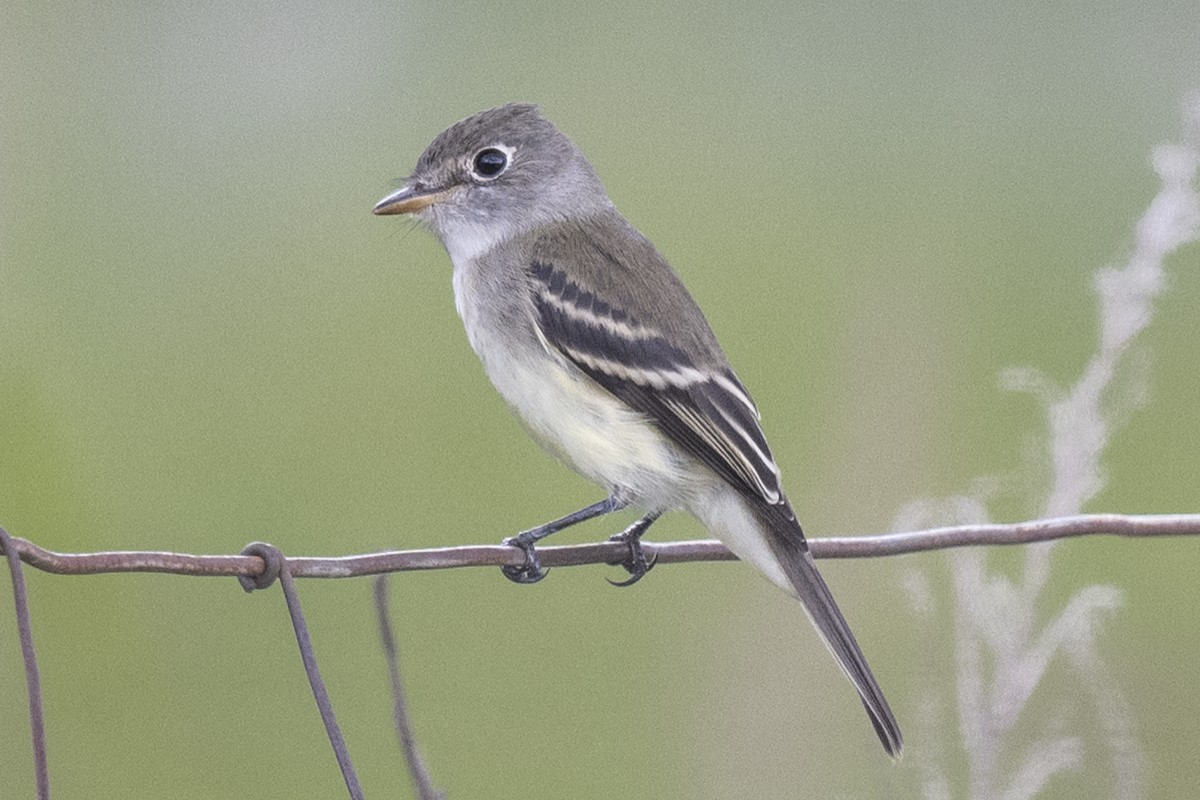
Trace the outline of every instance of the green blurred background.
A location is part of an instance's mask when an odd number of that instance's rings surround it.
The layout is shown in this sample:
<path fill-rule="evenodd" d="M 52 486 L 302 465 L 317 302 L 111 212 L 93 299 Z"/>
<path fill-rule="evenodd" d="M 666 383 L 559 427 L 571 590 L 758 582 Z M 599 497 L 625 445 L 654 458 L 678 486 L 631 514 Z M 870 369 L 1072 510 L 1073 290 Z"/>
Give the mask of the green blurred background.
<path fill-rule="evenodd" d="M 533 100 L 589 154 L 615 201 L 681 271 L 759 403 L 792 498 L 811 536 L 885 531 L 908 501 L 970 492 L 979 476 L 1002 475 L 992 516 L 1009 521 L 1036 515 L 1046 476 L 1022 467 L 1046 430 L 1037 402 L 997 388 L 1004 367 L 1033 365 L 1067 386 L 1096 348 L 1093 272 L 1130 251 L 1135 222 L 1158 188 L 1148 154 L 1179 135 L 1182 100 L 1200 86 L 1200 8 L 1195 3 L 851 4 L 134 3 L 96 5 L 6 1 L 0 15 L 0 526 L 55 550 L 158 549 L 228 554 L 259 538 L 298 555 L 490 542 L 599 498 L 599 492 L 537 450 L 487 383 L 454 314 L 448 259 L 429 234 L 368 213 L 438 131 L 466 114 L 510 100 Z M 939 786 L 966 797 L 968 776 L 956 714 L 955 649 L 944 554 L 825 565 L 824 570 L 906 729 L 907 758 L 897 767 L 886 760 L 857 702 L 794 604 L 747 569 L 731 563 L 664 568 L 630 591 L 609 589 L 604 568 L 561 570 L 537 587 L 517 587 L 487 569 L 398 576 L 392 590 L 416 730 L 436 782 L 457 797 L 908 797 Z M 46 693 L 52 777 L 59 797 L 338 797 L 344 791 L 309 696 L 277 591 L 245 596 L 234 581 L 163 576 L 56 577 L 28 576 Z M 1198 547 L 1194 541 L 1075 541 L 1056 550 L 1046 620 L 1089 583 L 1118 586 L 1126 603 L 1100 635 L 1102 661 L 1126 696 L 1145 761 L 1144 796 L 1189 797 L 1200 780 Z M 1170 286 L 1138 348 L 1148 364 L 1149 402 L 1116 433 L 1104 461 L 1109 485 L 1088 511 L 1198 511 L 1200 248 L 1169 259 Z M 367 580 L 300 583 L 323 670 L 369 797 L 409 796 L 395 744 Z M 1083 763 L 1049 784 L 1053 797 L 1111 796 L 1107 751 L 1076 674 L 1059 658 L 1022 716 L 1029 737 L 1005 742 L 1008 769 L 1046 732 L 1084 736 Z M 10 605 L 0 603 L 0 795 L 33 796 L 25 704 Z M 693 520 L 677 514 L 655 526 L 655 539 L 703 536 Z M 565 542 L 604 537 L 629 516 L 562 535 Z M 934 611 L 918 614 L 905 585 L 931 586 Z M 1010 551 L 993 562 L 1015 573 Z"/>

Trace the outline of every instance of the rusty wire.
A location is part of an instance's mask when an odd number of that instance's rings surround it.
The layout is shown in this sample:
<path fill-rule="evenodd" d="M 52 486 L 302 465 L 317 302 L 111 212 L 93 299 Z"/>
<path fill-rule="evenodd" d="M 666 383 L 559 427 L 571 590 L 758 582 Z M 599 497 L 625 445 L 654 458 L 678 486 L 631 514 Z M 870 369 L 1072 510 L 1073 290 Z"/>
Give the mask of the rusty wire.
<path fill-rule="evenodd" d="M 11 576 L 20 647 L 22 652 L 26 679 L 37 796 L 38 800 L 49 800 L 50 789 L 40 674 L 34 647 L 27 592 L 21 563 L 12 538 L 6 530 L 0 527 L 0 544 L 4 549 Z"/>
<path fill-rule="evenodd" d="M 1124 537 L 1190 536 L 1200 534 L 1200 514 L 1158 515 L 1092 514 L 1009 524 L 966 525 L 909 532 L 809 539 L 814 558 L 864 558 L 890 556 L 967 546 L 1018 545 L 1086 535 L 1112 535 Z M 256 576 L 264 570 L 264 561 L 255 555 L 196 555 L 162 551 L 114 551 L 76 554 L 55 552 L 18 537 L 11 538 L 23 562 L 36 569 L 62 575 L 137 572 L 165 573 L 198 576 Z M 334 557 L 290 557 L 288 561 L 293 578 L 345 578 L 407 571 L 489 566 L 521 566 L 525 557 L 519 549 L 502 545 L 475 545 L 438 548 L 403 550 Z M 606 542 L 537 548 L 542 563 L 547 567 L 621 563 L 628 550 L 621 542 Z M 659 564 L 699 561 L 736 560 L 723 544 L 712 539 L 661 543 L 643 542 L 647 557 L 653 556 Z"/>
<path fill-rule="evenodd" d="M 474 567 L 521 566 L 525 557 L 522 551 L 501 544 L 382 552 L 354 556 L 284 558 L 277 548 L 256 542 L 238 555 L 195 555 L 161 551 L 118 551 L 87 553 L 57 553 L 0 529 L 0 541 L 9 565 L 28 692 L 38 800 L 49 799 L 49 778 L 40 682 L 21 562 L 45 572 L 66 575 L 131 572 L 237 577 L 248 591 L 269 586 L 277 577 L 281 583 L 307 675 L 351 799 L 364 797 L 321 677 L 292 578 L 346 578 L 406 571 Z M 881 535 L 810 539 L 811 551 L 816 558 L 860 558 L 890 556 L 968 546 L 1029 544 L 1079 536 L 1106 535 L 1135 538 L 1200 535 L 1200 515 L 1130 515 L 1098 514 L 1007 524 L 970 525 Z M 422 798 L 439 798 L 417 753 L 404 705 L 386 601 L 386 585 L 378 584 L 376 602 L 384 648 L 392 675 L 395 723 L 413 779 Z M 610 542 L 538 548 L 542 564 L 548 567 L 620 563 L 627 554 L 626 544 Z M 735 559 L 725 546 L 714 539 L 663 543 L 643 542 L 646 556 L 658 564 Z"/>

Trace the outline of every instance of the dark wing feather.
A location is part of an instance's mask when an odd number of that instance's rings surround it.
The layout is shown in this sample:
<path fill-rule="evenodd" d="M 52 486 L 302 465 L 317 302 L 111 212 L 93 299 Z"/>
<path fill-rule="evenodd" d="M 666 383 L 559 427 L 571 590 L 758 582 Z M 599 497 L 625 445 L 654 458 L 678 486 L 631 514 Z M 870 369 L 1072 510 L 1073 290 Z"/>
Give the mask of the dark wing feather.
<path fill-rule="evenodd" d="M 879 737 L 890 755 L 898 755 L 903 745 L 899 727 L 849 627 L 814 564 L 798 522 L 781 491 L 777 469 L 757 421 L 757 411 L 744 388 L 721 358 L 700 363 L 653 326 L 653 321 L 639 319 L 570 279 L 550 262 L 534 260 L 530 268 L 538 327 L 547 345 L 562 354 L 596 382 L 631 407 L 645 414 L 663 433 L 756 503 L 750 505 L 762 520 L 767 540 L 825 642 L 857 689 Z M 608 257 L 614 268 L 622 267 L 619 260 Z"/>
<path fill-rule="evenodd" d="M 643 413 L 672 440 L 746 495 L 775 504 L 784 503 L 778 471 L 757 420 L 757 412 L 748 393 L 729 368 L 715 370 L 698 364 L 648 323 L 598 297 L 595 292 L 570 280 L 562 270 L 549 263 L 534 261 L 530 266 L 538 326 L 545 340 L 596 382 L 631 407 Z"/>

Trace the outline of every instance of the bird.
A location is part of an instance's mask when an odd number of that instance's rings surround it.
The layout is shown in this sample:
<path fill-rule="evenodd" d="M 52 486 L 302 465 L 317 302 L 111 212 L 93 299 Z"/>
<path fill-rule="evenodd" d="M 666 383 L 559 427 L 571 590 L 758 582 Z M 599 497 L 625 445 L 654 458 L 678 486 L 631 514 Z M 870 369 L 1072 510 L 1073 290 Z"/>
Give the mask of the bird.
<path fill-rule="evenodd" d="M 540 444 L 607 492 L 603 500 L 504 541 L 525 551 L 524 564 L 503 569 L 517 583 L 533 583 L 545 576 L 534 545 L 556 530 L 630 506 L 644 515 L 614 538 L 629 545 L 629 585 L 650 570 L 639 539 L 660 515 L 685 509 L 740 558 L 799 601 L 834 658 L 854 686 L 886 752 L 897 759 L 902 751 L 901 729 L 850 628 L 818 570 L 801 527 L 781 485 L 780 472 L 763 433 L 757 405 L 734 372 L 703 313 L 665 257 L 616 209 L 589 160 L 534 104 L 512 103 L 485 110 L 456 122 L 433 139 L 401 186 L 373 206 L 376 215 L 409 215 L 439 238 L 452 263 L 454 301 L 469 341 L 491 382 Z"/>

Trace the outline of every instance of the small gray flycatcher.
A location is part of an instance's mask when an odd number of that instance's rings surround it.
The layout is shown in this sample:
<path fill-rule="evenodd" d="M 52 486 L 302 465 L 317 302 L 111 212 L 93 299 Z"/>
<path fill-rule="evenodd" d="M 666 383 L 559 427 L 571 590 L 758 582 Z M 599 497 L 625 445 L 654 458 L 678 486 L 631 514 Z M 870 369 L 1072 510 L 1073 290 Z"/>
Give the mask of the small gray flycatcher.
<path fill-rule="evenodd" d="M 662 255 L 615 208 L 588 160 L 534 105 L 514 104 L 483 111 L 455 124 L 433 139 L 404 185 L 374 206 L 375 214 L 412 214 L 440 239 L 452 260 L 455 303 L 471 344 L 494 385 L 542 444 L 609 493 L 605 500 L 507 540 L 527 553 L 524 566 L 504 570 L 511 579 L 529 584 L 544 576 L 533 545 L 555 530 L 632 505 L 646 514 L 617 537 L 629 545 L 630 584 L 650 569 L 638 539 L 661 513 L 685 508 L 741 558 L 800 601 L 843 671 L 854 685 L 888 754 L 898 757 L 903 743 L 899 727 L 848 625 L 814 563 L 801 528 L 780 485 L 780 474 L 760 427 L 757 407 L 731 368 L 701 310 Z"/>

